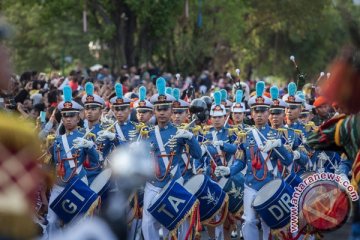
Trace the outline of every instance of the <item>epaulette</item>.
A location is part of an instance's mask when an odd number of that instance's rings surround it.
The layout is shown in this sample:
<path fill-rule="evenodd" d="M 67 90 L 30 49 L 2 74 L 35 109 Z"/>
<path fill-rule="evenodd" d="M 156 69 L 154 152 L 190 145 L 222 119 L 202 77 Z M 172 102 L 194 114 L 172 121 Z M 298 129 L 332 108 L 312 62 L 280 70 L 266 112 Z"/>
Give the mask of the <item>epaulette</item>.
<path fill-rule="evenodd" d="M 148 138 L 148 136 L 149 132 L 153 130 L 154 128 L 154 126 L 146 126 L 146 125 L 142 127 L 139 131 L 140 134 L 142 138 Z"/>
<path fill-rule="evenodd" d="M 302 135 L 304 133 L 299 129 L 293 129 L 296 134 L 298 135 Z"/>
<path fill-rule="evenodd" d="M 284 133 L 288 131 L 288 129 L 286 128 L 279 128 L 275 130 L 279 131 L 277 132 Z"/>
<path fill-rule="evenodd" d="M 313 121 L 310 121 L 304 125 L 306 131 L 309 132 L 309 131 L 317 129 L 317 127 Z"/>

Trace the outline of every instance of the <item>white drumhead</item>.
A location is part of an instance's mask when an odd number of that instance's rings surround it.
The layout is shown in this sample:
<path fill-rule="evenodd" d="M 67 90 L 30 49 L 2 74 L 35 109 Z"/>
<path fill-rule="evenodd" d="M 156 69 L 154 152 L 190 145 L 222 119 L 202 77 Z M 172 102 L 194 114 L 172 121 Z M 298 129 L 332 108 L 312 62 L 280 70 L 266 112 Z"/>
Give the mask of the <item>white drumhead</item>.
<path fill-rule="evenodd" d="M 111 169 L 105 169 L 99 174 L 97 176 L 90 185 L 90 189 L 92 189 L 95 193 L 99 193 L 108 182 L 111 177 L 112 172 Z"/>
<path fill-rule="evenodd" d="M 196 175 L 191 178 L 185 183 L 184 188 L 186 188 L 191 194 L 195 195 L 195 193 L 199 190 L 203 183 L 205 178 L 203 174 L 199 174 L 197 175 Z"/>
<path fill-rule="evenodd" d="M 223 189 L 228 181 L 230 179 L 228 178 L 222 177 L 218 182 L 218 183 L 221 187 Z"/>
<path fill-rule="evenodd" d="M 276 192 L 280 187 L 282 183 L 282 180 L 280 179 L 275 179 L 264 185 L 257 193 L 253 203 L 253 206 L 257 206 L 261 205 L 271 198 L 272 197 L 273 197 Z"/>

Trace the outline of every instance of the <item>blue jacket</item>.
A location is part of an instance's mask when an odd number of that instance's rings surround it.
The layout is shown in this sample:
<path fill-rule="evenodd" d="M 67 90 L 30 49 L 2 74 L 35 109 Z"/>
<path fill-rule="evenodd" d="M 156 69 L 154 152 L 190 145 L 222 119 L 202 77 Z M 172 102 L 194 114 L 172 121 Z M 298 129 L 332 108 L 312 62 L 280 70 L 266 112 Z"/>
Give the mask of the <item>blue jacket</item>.
<path fill-rule="evenodd" d="M 246 140 L 241 144 L 239 149 L 235 156 L 236 158 L 233 165 L 230 168 L 230 176 L 233 176 L 237 174 L 247 166 L 245 177 L 245 184 L 254 189 L 259 190 L 263 186 L 274 178 L 273 173 L 267 170 L 266 164 L 253 135 L 251 131 L 246 134 Z M 292 163 L 293 155 L 291 152 L 287 151 L 283 145 L 272 150 L 268 156 L 272 164 L 273 168 L 275 168 L 279 159 L 284 166 L 288 166 Z M 270 140 L 271 139 L 277 139 L 281 138 L 277 130 L 270 128 L 268 124 L 264 125 L 266 126 L 260 128 L 259 130 L 263 136 Z M 260 164 L 256 166 L 260 168 L 256 170 L 255 162 L 256 158 L 260 160 Z M 265 143 L 265 139 L 260 136 L 263 145 Z M 276 177 L 281 176 L 279 171 Z"/>
<path fill-rule="evenodd" d="M 71 155 L 75 158 L 71 160 L 66 160 L 67 156 L 62 139 L 63 135 L 57 136 L 52 147 L 50 151 L 52 155 L 52 159 L 57 166 L 62 163 L 64 168 L 65 175 L 62 177 L 58 176 L 58 172 L 56 172 L 57 177 L 56 178 L 56 184 L 61 186 L 65 186 L 68 181 L 76 174 L 81 178 L 87 175 L 87 173 L 83 166 L 84 162 L 87 156 L 91 164 L 97 164 L 99 160 L 99 156 L 94 145 L 91 149 L 86 148 L 74 149 L 76 148 L 71 149 L 73 145 L 72 141 L 78 137 L 83 137 L 86 131 L 80 131 L 76 129 L 68 134 L 65 135 L 68 142 L 69 147 L 71 150 Z"/>
<path fill-rule="evenodd" d="M 155 177 L 150 182 L 153 186 L 163 188 L 171 179 L 171 177 L 176 180 L 181 177 L 181 171 L 179 165 L 182 160 L 181 155 L 184 151 L 185 145 L 189 145 L 189 154 L 194 158 L 200 159 L 201 155 L 201 150 L 198 142 L 194 135 L 190 140 L 182 138 L 175 139 L 171 137 L 175 136 L 178 129 L 170 122 L 163 128 L 159 128 L 162 141 L 164 145 L 171 139 L 170 143 L 165 146 L 165 150 L 169 161 L 169 167 L 167 171 L 163 160 L 155 134 L 155 129 L 151 129 L 146 140 L 150 145 L 151 149 L 151 153 L 154 159 L 154 163 L 150 163 L 155 165 Z M 174 174 L 171 176 L 171 171 Z"/>

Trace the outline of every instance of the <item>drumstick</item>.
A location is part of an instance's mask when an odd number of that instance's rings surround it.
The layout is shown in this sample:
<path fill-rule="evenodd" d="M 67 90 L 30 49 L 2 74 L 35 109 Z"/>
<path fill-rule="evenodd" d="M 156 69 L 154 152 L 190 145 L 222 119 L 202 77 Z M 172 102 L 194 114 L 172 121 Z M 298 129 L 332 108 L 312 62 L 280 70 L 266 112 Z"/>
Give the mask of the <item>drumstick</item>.
<path fill-rule="evenodd" d="M 105 129 L 105 131 L 109 131 L 117 122 L 116 120 L 112 125 Z M 88 132 L 87 130 L 86 132 L 83 136 L 82 138 L 86 138 L 88 134 L 92 133 L 91 132 L 90 128 Z M 68 151 L 67 150 L 65 154 L 69 153 L 74 147 L 74 144 Z"/>
<path fill-rule="evenodd" d="M 198 119 L 195 119 L 193 120 L 182 129 L 186 129 L 185 130 L 187 129 Z M 172 140 L 177 135 L 175 135 L 169 139 L 164 145 L 165 148 Z"/>

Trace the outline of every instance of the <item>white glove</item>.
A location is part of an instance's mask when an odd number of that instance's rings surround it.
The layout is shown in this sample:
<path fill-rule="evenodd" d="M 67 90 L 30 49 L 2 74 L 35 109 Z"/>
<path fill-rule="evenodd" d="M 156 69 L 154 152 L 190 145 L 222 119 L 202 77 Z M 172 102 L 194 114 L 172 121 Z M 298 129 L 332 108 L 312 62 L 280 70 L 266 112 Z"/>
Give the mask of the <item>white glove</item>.
<path fill-rule="evenodd" d="M 267 140 L 264 146 L 259 149 L 263 152 L 268 152 L 272 149 L 276 147 L 280 147 L 281 145 L 281 141 L 280 139 L 277 139 L 273 140 Z"/>
<path fill-rule="evenodd" d="M 343 182 L 347 181 L 350 182 L 350 181 L 347 175 L 343 173 L 341 173 L 340 176 L 341 177 Z"/>
<path fill-rule="evenodd" d="M 114 140 L 116 135 L 114 135 L 116 134 L 106 130 L 102 130 L 98 132 L 97 135 L 98 136 L 97 140 L 102 141 L 106 140 L 104 139 Z"/>
<path fill-rule="evenodd" d="M 193 136 L 194 135 L 190 132 L 184 129 L 180 129 L 176 132 L 176 136 L 175 134 L 174 138 L 183 138 L 188 139 L 190 140 Z"/>
<path fill-rule="evenodd" d="M 297 160 L 300 159 L 300 153 L 296 150 L 294 151 L 293 152 L 293 156 L 294 154 L 293 159 L 293 160 Z"/>
<path fill-rule="evenodd" d="M 230 175 L 230 169 L 229 167 L 221 166 L 217 166 L 214 172 L 214 173 L 217 177 L 224 176 L 224 177 Z"/>
<path fill-rule="evenodd" d="M 87 140 L 83 138 L 77 137 L 77 138 L 73 140 L 73 144 L 74 148 L 78 149 L 81 148 L 92 148 L 94 146 L 94 142 Z"/>
<path fill-rule="evenodd" d="M 224 142 L 220 140 L 218 141 L 213 141 L 213 145 L 216 147 L 219 146 L 223 146 L 224 144 Z"/>

